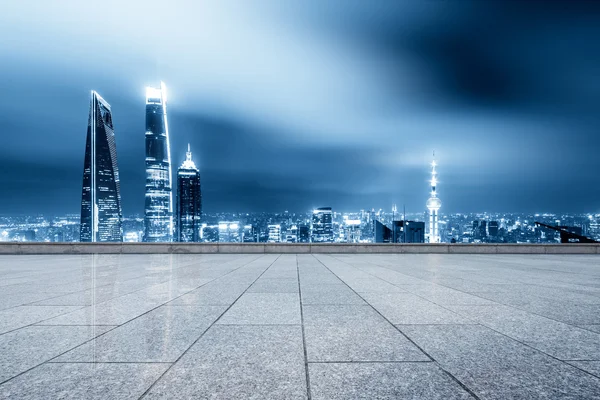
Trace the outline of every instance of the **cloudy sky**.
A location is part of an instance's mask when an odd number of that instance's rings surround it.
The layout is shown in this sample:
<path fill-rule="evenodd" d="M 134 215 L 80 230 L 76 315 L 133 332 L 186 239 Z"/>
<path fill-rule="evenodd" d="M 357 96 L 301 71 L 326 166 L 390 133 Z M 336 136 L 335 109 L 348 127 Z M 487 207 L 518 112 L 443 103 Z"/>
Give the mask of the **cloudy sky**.
<path fill-rule="evenodd" d="M 144 212 L 144 87 L 165 81 L 169 89 L 169 118 L 173 164 L 182 163 L 188 141 L 201 171 L 205 211 L 305 211 L 317 206 L 332 206 L 338 210 L 390 208 L 393 203 L 406 204 L 407 211 L 422 212 L 428 193 L 428 164 L 434 149 L 439 165 L 439 192 L 445 212 L 493 211 L 600 211 L 600 44 L 600 1 L 369 0 L 101 0 L 7 0 L 0 15 L 0 130 L 0 214 L 79 212 L 90 89 L 96 90 L 113 106 L 124 215 Z"/>

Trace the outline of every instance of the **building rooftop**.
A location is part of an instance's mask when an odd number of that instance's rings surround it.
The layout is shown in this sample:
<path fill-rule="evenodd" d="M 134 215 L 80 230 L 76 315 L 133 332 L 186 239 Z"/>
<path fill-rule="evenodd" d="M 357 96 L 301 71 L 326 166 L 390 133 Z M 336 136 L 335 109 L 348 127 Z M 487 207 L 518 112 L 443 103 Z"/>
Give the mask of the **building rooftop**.
<path fill-rule="evenodd" d="M 150 254 L 142 255 L 0 255 L 0 398 L 31 399 L 71 398 L 76 399 L 181 399 L 186 398 L 251 399 L 415 399 L 600 398 L 600 255 L 403 254 Z"/>

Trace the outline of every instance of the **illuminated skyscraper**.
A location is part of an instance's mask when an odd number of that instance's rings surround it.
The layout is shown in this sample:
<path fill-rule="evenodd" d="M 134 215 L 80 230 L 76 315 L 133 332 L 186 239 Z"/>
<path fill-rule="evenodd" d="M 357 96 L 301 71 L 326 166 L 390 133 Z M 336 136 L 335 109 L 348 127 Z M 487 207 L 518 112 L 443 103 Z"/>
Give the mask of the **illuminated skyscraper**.
<path fill-rule="evenodd" d="M 431 184 L 431 192 L 430 197 L 427 202 L 427 206 L 429 213 L 429 229 L 428 233 L 429 243 L 440 243 L 440 238 L 438 226 L 438 212 L 441 207 L 441 200 L 437 196 L 436 188 L 437 182 L 437 174 L 436 170 L 435 153 L 434 155 L 434 159 L 431 164 L 432 169 L 431 171 L 432 177 L 430 182 Z"/>
<path fill-rule="evenodd" d="M 186 154 L 186 159 L 178 169 L 177 178 L 177 198 L 176 221 L 176 241 L 183 242 L 200 242 L 201 216 L 202 207 L 201 196 L 200 173 L 192 159 L 192 154 L 188 143 L 188 150 Z"/>
<path fill-rule="evenodd" d="M 114 130 L 110 105 L 96 92 L 92 91 L 85 152 L 82 193 L 80 239 L 83 242 L 122 242 L 122 217 L 119 178 Z"/>
<path fill-rule="evenodd" d="M 146 131 L 145 135 L 146 147 L 146 183 L 145 206 L 145 225 L 144 242 L 171 242 L 173 235 L 173 217 L 170 150 L 166 107 L 167 103 L 167 95 L 165 83 L 161 82 L 161 88 L 146 87 Z"/>
<path fill-rule="evenodd" d="M 332 215 L 332 211 L 331 207 L 323 207 L 314 210 L 312 218 L 312 237 L 311 235 L 312 242 L 334 242 Z"/>
<path fill-rule="evenodd" d="M 272 225 L 268 225 L 268 242 L 273 242 L 277 243 L 281 242 L 281 225 L 279 224 L 270 224 Z"/>

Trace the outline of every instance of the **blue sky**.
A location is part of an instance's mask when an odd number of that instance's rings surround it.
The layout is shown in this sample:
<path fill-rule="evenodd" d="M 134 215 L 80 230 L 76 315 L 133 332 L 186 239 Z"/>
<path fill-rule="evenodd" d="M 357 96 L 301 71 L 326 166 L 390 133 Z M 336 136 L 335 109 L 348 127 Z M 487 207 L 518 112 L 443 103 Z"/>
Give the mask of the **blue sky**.
<path fill-rule="evenodd" d="M 175 167 L 182 163 L 188 141 L 201 170 L 205 211 L 300 211 L 326 205 L 341 210 L 391 207 L 392 203 L 405 204 L 411 212 L 423 211 L 427 194 L 428 165 L 434 148 L 439 164 L 439 191 L 444 211 L 600 211 L 597 150 L 599 146 L 600 56 L 596 39 L 600 36 L 600 6 L 592 1 L 490 1 L 448 0 L 378 1 L 337 0 L 325 1 L 238 0 L 190 1 L 75 1 L 11 0 L 0 15 L 2 95 L 0 99 L 3 145 L 0 149 L 0 213 L 78 212 L 90 89 L 97 90 L 113 107 L 124 214 L 142 213 L 144 184 L 144 87 L 165 81 L 169 89 L 169 116 L 172 156 Z"/>

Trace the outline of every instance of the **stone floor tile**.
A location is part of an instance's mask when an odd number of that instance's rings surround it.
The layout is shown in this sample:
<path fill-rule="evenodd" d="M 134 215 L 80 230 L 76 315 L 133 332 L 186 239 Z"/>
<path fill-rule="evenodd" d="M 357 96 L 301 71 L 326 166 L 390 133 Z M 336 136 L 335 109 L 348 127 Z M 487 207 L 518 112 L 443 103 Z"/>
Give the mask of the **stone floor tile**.
<path fill-rule="evenodd" d="M 266 278 L 260 277 L 253 285 L 248 288 L 248 293 L 298 293 L 299 289 L 297 276 L 296 278 L 283 278 L 279 279 L 271 278 Z"/>
<path fill-rule="evenodd" d="M 390 325 L 387 321 L 370 306 L 366 304 L 362 305 L 357 305 L 339 304 L 337 305 L 303 305 L 304 323 L 306 326 L 310 325 L 321 326 L 334 325 L 338 326 L 343 325 L 350 325 L 355 326 L 360 325 L 374 328 L 378 328 L 382 325 Z"/>
<path fill-rule="evenodd" d="M 26 399 L 30 400 L 63 399 L 84 399 L 88 400 L 121 399 L 138 399 L 163 372 L 168 368 L 169 364 L 44 364 L 0 386 L 0 399 Z"/>
<path fill-rule="evenodd" d="M 589 373 L 594 375 L 599 378 L 600 378 L 600 360 L 596 360 L 598 361 L 569 361 L 568 363 L 577 367 Z"/>
<path fill-rule="evenodd" d="M 203 334 L 210 326 L 225 310 L 227 306 L 162 306 L 105 334 L 53 360 L 57 362 L 173 362 Z"/>
<path fill-rule="evenodd" d="M 375 399 L 381 400 L 410 399 L 418 400 L 423 399 L 472 399 L 473 397 L 434 363 L 412 363 L 366 363 L 354 364 L 350 363 L 338 364 L 333 363 L 321 364 L 309 363 L 312 400 L 358 399 L 370 400 Z"/>
<path fill-rule="evenodd" d="M 113 328 L 108 326 L 29 326 L 0 336 L 0 383 L 39 364 L 47 361 L 91 339 L 104 333 Z"/>
<path fill-rule="evenodd" d="M 306 376 L 302 343 L 301 326 L 223 326 L 215 325 L 164 375 L 149 392 L 147 398 L 152 399 L 192 398 L 201 399 L 291 399 L 307 399 Z"/>
<path fill-rule="evenodd" d="M 398 327 L 410 338 L 445 369 L 482 398 L 491 399 L 524 398 L 539 398 L 600 399 L 600 380 L 565 363 L 555 359 L 490 329 L 479 325 L 444 325 L 438 326 L 412 325 Z"/>
<path fill-rule="evenodd" d="M 527 344 L 545 353 L 563 360 L 588 359 L 600 359 L 600 334 L 566 324 L 510 307 L 498 305 L 499 306 L 448 306 L 454 311 L 523 343 Z"/>
<path fill-rule="evenodd" d="M 245 293 L 223 316 L 217 323 L 220 324 L 301 324 L 299 295 L 296 293 Z"/>
<path fill-rule="evenodd" d="M 59 315 L 69 313 L 82 308 L 79 306 L 20 306 L 0 311 L 0 334 L 29 325 L 55 317 Z"/>
<path fill-rule="evenodd" d="M 392 325 L 377 325 L 376 329 L 368 324 L 360 325 L 345 324 L 341 325 L 305 325 L 305 333 L 307 352 L 309 362 L 324 361 L 331 362 L 340 361 L 344 362 L 359 361 L 430 361 L 430 359 L 413 344 Z"/>
<path fill-rule="evenodd" d="M 385 317 L 395 324 L 467 324 L 473 322 L 464 317 L 438 305 L 410 293 L 377 293 L 369 292 L 360 294 L 365 300 Z"/>
<path fill-rule="evenodd" d="M 306 290 L 302 287 L 302 303 L 308 305 L 315 305 L 319 304 L 324 305 L 341 305 L 345 304 L 358 305 L 366 305 L 365 301 L 355 293 L 345 287 L 340 288 L 336 286 L 337 289 L 327 288 L 330 290 Z"/>

